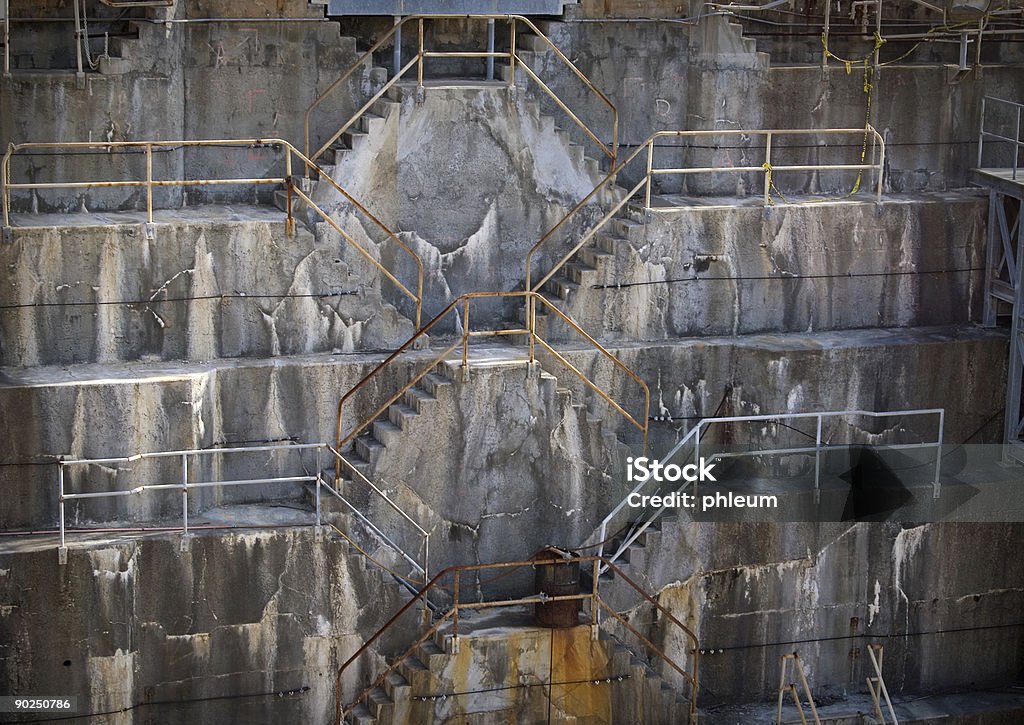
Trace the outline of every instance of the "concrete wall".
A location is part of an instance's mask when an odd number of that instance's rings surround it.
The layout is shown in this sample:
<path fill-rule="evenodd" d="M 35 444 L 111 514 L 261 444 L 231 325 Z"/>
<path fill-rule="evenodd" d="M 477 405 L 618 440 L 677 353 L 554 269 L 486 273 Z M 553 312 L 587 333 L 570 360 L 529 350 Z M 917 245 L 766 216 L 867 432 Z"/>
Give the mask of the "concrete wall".
<path fill-rule="evenodd" d="M 514 532 L 516 552 L 528 554 L 545 544 L 576 546 L 591 532 L 588 526 L 625 493 L 625 482 L 611 473 L 617 453 L 606 437 L 613 432 L 634 447 L 639 437 L 620 415 L 597 404 L 571 372 L 550 363 L 558 385 L 574 391 L 571 399 L 552 395 L 551 385 L 526 378 L 524 367 L 513 366 L 497 378 L 482 373 L 458 385 L 437 416 L 422 416 L 417 431 L 400 437 L 377 473 L 397 487 L 422 519 L 437 525 L 438 538 L 456 542 L 435 546 L 442 563 L 506 558 Z M 8 452 L 0 481 L 10 505 L 3 508 L 0 525 L 7 529 L 53 526 L 56 515 L 56 471 L 50 456 L 104 457 L 150 451 L 211 447 L 213 443 L 292 438 L 306 442 L 333 440 L 337 399 L 375 366 L 382 356 L 336 358 L 297 357 L 226 366 L 123 368 L 103 366 L 16 372 L 9 368 L 0 403 L 10 413 L 0 424 Z M 1002 392 L 990 381 L 1004 378 L 1006 340 L 1002 334 L 948 328 L 708 338 L 687 343 L 613 348 L 618 356 L 652 386 L 652 414 L 682 418 L 674 423 L 652 423 L 649 451 L 660 456 L 684 433 L 692 416 L 808 410 L 946 408 L 946 441 L 961 443 L 1002 407 Z M 569 359 L 637 417 L 643 414 L 638 384 L 616 372 L 597 352 L 566 349 Z M 181 504 L 171 498 L 148 497 L 82 504 L 82 520 L 177 518 Z M 362 420 L 413 374 L 413 360 L 390 370 L 369 394 L 357 396 L 346 410 L 350 420 Z M 257 488 L 195 497 L 197 509 L 228 502 L 298 494 Z M 102 476 L 112 489 L 138 485 L 140 476 L 168 477 L 167 469 Z M 526 508 L 535 519 L 528 528 L 519 519 Z M 599 425 L 574 405 L 586 402 Z M 250 461 L 230 470 L 244 473 L 256 464 Z M 295 462 L 281 459 L 273 463 L 282 470 Z M 975 370 L 991 371 L 982 379 Z"/>
<path fill-rule="evenodd" d="M 676 212 L 655 214 L 647 225 L 608 225 L 614 257 L 570 294 L 563 309 L 603 340 L 654 340 L 696 336 L 968 323 L 980 317 L 987 200 L 981 196 L 944 194 L 935 196 L 889 196 L 882 205 L 854 200 L 763 209 L 760 205 L 707 208 L 693 207 Z M 552 334 L 567 334 L 558 324 L 551 324 Z"/>
<path fill-rule="evenodd" d="M 334 676 L 338 668 L 403 602 L 393 581 L 379 570 L 364 570 L 364 561 L 337 538 L 314 539 L 312 527 L 286 530 L 195 536 L 187 552 L 180 552 L 178 537 L 155 537 L 134 541 L 106 541 L 70 549 L 67 564 L 60 566 L 54 549 L 41 545 L 0 553 L 0 653 L 0 684 L 7 693 L 28 694 L 48 691 L 59 681 L 61 693 L 78 695 L 79 714 L 108 713 L 91 719 L 109 725 L 164 721 L 233 722 L 238 720 L 327 722 L 334 713 Z M 407 642 L 413 629 L 398 627 L 393 636 Z"/>
<path fill-rule="evenodd" d="M 398 345 L 412 334 L 412 323 L 381 302 L 379 274 L 336 235 L 322 234 L 319 240 L 300 226 L 294 238 L 287 238 L 283 221 L 252 220 L 243 214 L 217 222 L 157 224 L 149 240 L 143 225 L 41 227 L 15 230 L 12 243 L 0 249 L 3 264 L 14 271 L 2 297 L 5 308 L 0 314 L 0 364 L 26 366 L 147 359 L 196 360 L 243 356 L 256 357 L 383 348 Z"/>
<path fill-rule="evenodd" d="M 1024 592 L 1024 572 L 1019 565 L 994 554 L 1022 536 L 1021 524 L 713 524 L 669 523 L 648 549 L 639 577 L 649 574 L 660 583 L 658 600 L 698 633 L 705 656 L 701 659 L 702 706 L 773 698 L 778 686 L 780 655 L 798 650 L 818 701 L 859 690 L 871 668 L 865 646 L 872 642 L 885 645 L 885 679 L 891 694 L 1008 685 L 1022 665 L 1022 633 L 1018 617 Z M 650 628 L 675 656 L 686 657 L 666 627 Z M 645 606 L 633 611 L 637 622 L 650 620 Z"/>
<path fill-rule="evenodd" d="M 354 149 L 336 153 L 335 179 L 394 229 L 404 231 L 403 240 L 420 255 L 425 265 L 425 321 L 462 292 L 507 291 L 521 288 L 527 251 L 599 182 L 600 174 L 569 144 L 566 135 L 553 133 L 553 118 L 539 114 L 537 106 L 501 88 L 429 89 L 419 104 L 412 93 L 403 94 L 399 109 L 387 111 L 387 119 L 373 124 L 369 135 L 358 140 Z M 335 190 L 321 183 L 313 198 L 325 209 L 341 209 Z M 393 248 L 380 254 L 398 269 L 413 272 L 403 254 Z M 502 311 L 483 306 L 480 320 L 493 321 Z M 596 207 L 579 216 L 578 224 L 594 217 Z M 515 312 L 504 309 L 505 317 Z"/>

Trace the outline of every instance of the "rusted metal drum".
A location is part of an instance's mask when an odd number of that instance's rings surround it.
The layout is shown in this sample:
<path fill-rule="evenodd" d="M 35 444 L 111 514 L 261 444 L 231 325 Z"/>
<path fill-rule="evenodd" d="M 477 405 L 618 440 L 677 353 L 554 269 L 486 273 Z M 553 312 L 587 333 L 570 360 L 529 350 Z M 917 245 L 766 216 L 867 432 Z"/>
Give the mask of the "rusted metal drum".
<path fill-rule="evenodd" d="M 580 565 L 575 555 L 570 552 L 553 547 L 548 547 L 539 551 L 531 558 L 539 563 L 535 569 L 535 591 L 538 596 L 553 597 L 580 594 Z M 541 626 L 552 628 L 569 628 L 577 625 L 582 605 L 582 599 L 541 603 L 535 604 L 535 621 Z M 554 560 L 562 563 L 541 566 L 540 562 Z"/>

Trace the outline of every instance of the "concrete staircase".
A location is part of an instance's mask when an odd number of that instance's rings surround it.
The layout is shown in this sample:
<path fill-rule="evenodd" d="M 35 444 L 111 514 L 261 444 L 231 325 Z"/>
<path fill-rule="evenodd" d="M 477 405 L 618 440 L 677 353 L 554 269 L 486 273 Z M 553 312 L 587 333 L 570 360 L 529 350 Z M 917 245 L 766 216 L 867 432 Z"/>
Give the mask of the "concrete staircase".
<path fill-rule="evenodd" d="M 527 722 L 533 713 L 542 722 L 549 711 L 561 721 L 596 722 L 638 722 L 669 725 L 683 725 L 689 721 L 688 702 L 641 656 L 604 632 L 594 641 L 589 624 L 555 631 L 534 625 L 526 613 L 517 609 L 496 611 L 461 620 L 458 647 L 453 646 L 449 622 L 415 648 L 345 719 L 349 723 L 360 725 L 426 725 L 449 722 L 504 722 L 508 716 Z"/>

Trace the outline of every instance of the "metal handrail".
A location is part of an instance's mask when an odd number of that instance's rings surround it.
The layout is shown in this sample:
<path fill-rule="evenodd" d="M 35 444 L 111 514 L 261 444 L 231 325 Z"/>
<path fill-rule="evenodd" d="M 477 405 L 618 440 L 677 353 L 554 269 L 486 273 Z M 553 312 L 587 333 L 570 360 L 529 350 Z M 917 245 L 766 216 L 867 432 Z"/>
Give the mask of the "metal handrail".
<path fill-rule="evenodd" d="M 287 191 L 287 228 L 290 236 L 294 230 L 292 195 L 297 195 L 406 296 L 415 304 L 415 326 L 420 326 L 423 291 L 424 267 L 419 256 L 376 216 L 350 194 L 319 166 L 287 141 L 278 138 L 222 139 L 156 141 L 84 142 L 55 142 L 10 144 L 0 165 L 0 201 L 2 205 L 4 229 L 10 228 L 10 190 L 15 189 L 146 187 L 147 223 L 153 224 L 153 187 L 179 187 L 221 184 L 285 184 Z M 102 149 L 109 153 L 113 151 L 143 150 L 146 156 L 146 180 L 25 183 L 11 183 L 11 158 L 17 153 L 28 149 Z M 153 149 L 174 149 L 182 147 L 280 148 L 284 151 L 285 175 L 281 177 L 158 180 L 153 178 Z M 292 171 L 293 154 L 309 173 L 310 168 L 414 260 L 417 268 L 417 289 L 415 294 L 349 234 L 324 210 L 296 185 Z"/>
<path fill-rule="evenodd" d="M 476 15 L 425 14 L 405 16 L 396 23 L 309 105 L 304 116 L 304 139 L 306 156 L 315 161 L 350 128 L 360 117 L 413 67 L 417 66 L 417 87 L 423 91 L 424 59 L 429 58 L 506 58 L 510 64 L 509 87 L 516 87 L 515 73 L 517 62 L 546 94 L 598 147 L 610 160 L 614 168 L 616 160 L 618 143 L 618 111 L 610 99 L 529 19 L 520 15 L 482 14 Z M 314 111 L 362 66 L 368 62 L 372 65 L 374 54 L 396 37 L 400 38 L 402 28 L 409 22 L 416 22 L 418 35 L 417 51 L 415 57 L 404 65 L 400 63 L 401 49 L 396 48 L 396 68 L 391 78 L 350 118 L 315 151 L 311 150 L 310 131 L 310 120 Z M 589 126 L 531 69 L 523 61 L 516 47 L 517 23 L 522 23 L 539 37 L 555 54 L 558 59 L 573 72 L 612 114 L 612 139 L 610 143 L 603 142 Z M 504 20 L 510 24 L 510 46 L 507 52 L 428 51 L 424 49 L 424 21 L 438 19 Z"/>
<path fill-rule="evenodd" d="M 604 179 L 536 242 L 527 253 L 524 273 L 526 290 L 537 292 L 623 208 L 643 189 L 645 213 L 674 211 L 682 207 L 670 205 L 651 208 L 652 178 L 659 175 L 682 175 L 716 173 L 755 172 L 764 174 L 764 206 L 770 205 L 774 174 L 780 172 L 834 170 L 871 170 L 877 173 L 875 196 L 877 201 L 881 200 L 885 161 L 885 141 L 875 128 L 869 124 L 863 128 L 800 129 L 700 130 L 659 131 L 651 135 L 617 166 L 613 166 Z M 653 166 L 657 138 L 686 138 L 723 135 L 736 136 L 763 136 L 765 140 L 765 162 L 759 166 L 754 165 L 741 167 L 723 166 L 660 169 Z M 823 134 L 861 135 L 872 140 L 872 158 L 878 147 L 878 163 L 777 165 L 771 164 L 772 140 L 779 136 Z M 620 200 L 613 204 L 600 220 L 583 233 L 577 242 L 552 267 L 538 282 L 532 282 L 533 259 L 540 249 L 548 244 L 558 230 L 596 198 L 600 192 L 614 186 L 617 176 L 645 151 L 647 156 L 645 173 L 636 184 L 625 192 Z"/>
<path fill-rule="evenodd" d="M 549 300 L 539 293 L 532 293 L 528 296 L 531 302 L 538 300 L 549 310 L 580 335 L 614 365 L 642 387 L 644 398 L 643 412 L 639 421 L 595 383 L 536 333 L 535 314 L 535 305 L 531 315 L 531 320 L 534 331 L 532 338 L 570 370 L 624 417 L 631 424 L 641 431 L 643 440 L 643 449 L 646 454 L 649 424 L 650 394 L 649 386 L 635 373 Z"/>
<path fill-rule="evenodd" d="M 348 658 L 339 668 L 335 677 L 336 725 L 341 725 L 346 717 L 410 657 L 419 646 L 435 634 L 450 620 L 452 624 L 452 650 L 457 653 L 459 645 L 459 616 L 462 609 L 500 608 L 565 601 L 590 601 L 591 625 L 598 628 L 601 623 L 600 613 L 603 609 L 633 634 L 655 655 L 680 675 L 690 688 L 689 702 L 690 722 L 694 722 L 699 684 L 698 674 L 700 647 L 696 634 L 655 598 L 646 592 L 613 563 L 595 555 L 563 559 L 533 560 L 456 566 L 448 567 L 436 575 Z M 583 565 L 592 564 L 592 585 L 590 591 L 567 595 L 550 596 L 543 593 L 503 600 L 462 602 L 460 596 L 462 573 L 472 572 L 477 578 L 482 571 L 543 566 Z M 345 671 L 357 661 L 421 599 L 425 601 L 432 591 L 448 589 L 440 583 L 451 577 L 452 605 L 380 673 L 347 705 L 342 702 L 342 678 Z M 692 666 L 690 672 L 683 668 L 611 606 L 600 597 L 598 571 L 611 569 L 616 576 L 641 595 L 642 599 L 659 611 L 666 620 L 680 630 L 691 644 Z"/>
<path fill-rule="evenodd" d="M 720 453 L 710 456 L 716 458 L 803 453 L 815 453 L 815 474 L 814 489 L 816 500 L 819 494 L 821 451 L 833 444 L 822 441 L 823 419 L 859 416 L 875 418 L 910 416 L 938 416 L 936 441 L 914 444 L 904 444 L 893 448 L 919 448 L 936 447 L 935 472 L 933 484 L 933 496 L 939 497 L 945 412 L 942 408 L 890 411 L 869 411 L 856 409 L 840 411 L 785 413 L 769 415 L 730 416 L 700 419 L 688 433 L 659 460 L 663 466 L 688 445 L 692 446 L 694 459 L 700 458 L 701 431 L 714 425 L 730 423 L 760 422 L 801 419 L 816 419 L 815 446 L 783 448 L 769 451 L 753 451 L 746 453 Z M 597 540 L 594 544 L 599 556 L 603 556 L 610 532 L 616 534 L 611 522 L 629 505 L 631 497 L 638 494 L 649 482 L 645 481 L 637 484 L 606 516 L 589 540 Z M 626 536 L 610 557 L 610 561 L 616 561 L 670 506 L 665 505 L 650 514 L 646 520 Z"/>
<path fill-rule="evenodd" d="M 650 390 L 644 381 L 568 316 L 555 308 L 540 294 L 523 291 L 506 292 L 480 292 L 463 294 L 448 304 L 444 309 L 341 397 L 337 409 L 336 432 L 337 450 L 342 450 L 409 390 L 461 345 L 462 349 L 461 367 L 468 370 L 468 346 L 470 337 L 528 335 L 528 365 L 535 362 L 535 345 L 540 344 L 631 423 L 642 432 L 645 451 L 647 439 Z M 644 394 L 644 410 L 640 421 L 630 414 L 604 390 L 536 333 L 535 309 L 537 297 L 593 347 L 642 387 Z M 343 415 L 346 403 L 401 355 L 415 346 L 434 327 L 454 312 L 458 312 L 461 306 L 463 313 L 462 334 L 436 355 L 382 404 L 353 428 L 348 434 L 344 433 Z M 525 298 L 528 317 L 527 327 L 472 330 L 470 326 L 470 305 L 474 299 Z"/>
<path fill-rule="evenodd" d="M 1022 111 L 1024 111 L 1024 104 L 992 96 L 983 96 L 981 103 L 981 107 L 978 146 L 977 167 L 982 169 L 983 157 L 983 151 L 985 138 L 990 138 L 999 141 L 1011 143 L 1014 147 L 1011 179 L 1016 181 L 1019 167 L 1019 156 L 1021 148 L 1024 148 L 1024 138 L 1021 134 L 1022 124 Z M 1015 132 L 1013 138 L 985 130 L 986 107 L 988 103 L 1008 105 L 1015 110 Z"/>
<path fill-rule="evenodd" d="M 66 501 L 123 497 L 143 494 L 148 491 L 180 490 L 182 494 L 182 536 L 187 537 L 189 533 L 188 499 L 189 491 L 196 489 L 275 484 L 315 483 L 315 525 L 318 531 L 323 524 L 321 498 L 323 489 L 345 504 L 361 522 L 416 570 L 422 578 L 419 583 L 428 580 L 429 550 L 430 533 L 425 529 L 383 491 L 366 478 L 328 443 L 279 444 L 150 452 L 121 457 L 93 458 L 58 458 L 59 549 L 62 559 L 66 554 Z M 212 455 L 290 452 L 316 450 L 316 474 L 210 481 L 190 481 L 190 459 Z M 65 467 L 106 466 L 160 458 L 175 458 L 180 460 L 180 482 L 147 484 L 123 490 L 70 493 L 66 491 Z M 371 491 L 413 527 L 422 540 L 419 561 L 407 552 L 340 492 L 325 482 L 322 457 L 325 453 L 336 458 L 336 465 L 347 465 Z"/>

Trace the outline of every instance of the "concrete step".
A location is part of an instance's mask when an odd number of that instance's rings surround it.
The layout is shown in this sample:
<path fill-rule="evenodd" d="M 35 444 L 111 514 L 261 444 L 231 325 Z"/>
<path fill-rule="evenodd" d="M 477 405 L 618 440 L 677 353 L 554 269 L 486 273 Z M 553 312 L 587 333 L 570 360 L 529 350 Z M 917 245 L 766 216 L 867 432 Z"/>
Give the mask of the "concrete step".
<path fill-rule="evenodd" d="M 416 658 L 423 664 L 430 674 L 435 675 L 441 672 L 447 663 L 449 656 L 433 639 L 428 639 L 417 646 L 415 653 Z"/>
<path fill-rule="evenodd" d="M 406 701 L 408 701 L 412 693 L 412 686 L 408 679 L 401 674 L 399 670 L 390 673 L 385 680 L 383 687 L 388 696 L 396 703 Z"/>
<path fill-rule="evenodd" d="M 414 655 L 411 655 L 399 664 L 398 671 L 404 680 L 408 682 L 412 692 L 420 694 L 431 692 L 431 674 L 429 669 L 420 658 Z"/>
<path fill-rule="evenodd" d="M 403 397 L 403 402 L 412 409 L 421 414 L 433 411 L 439 401 L 434 396 L 418 385 L 406 391 Z"/>
<path fill-rule="evenodd" d="M 347 717 L 347 721 L 356 725 L 375 725 L 377 721 L 365 702 L 357 705 Z"/>
<path fill-rule="evenodd" d="M 385 446 L 393 445 L 397 445 L 402 434 L 402 429 L 390 421 L 379 418 L 372 423 L 372 430 L 374 438 Z"/>
<path fill-rule="evenodd" d="M 455 381 L 447 377 L 436 373 L 429 373 L 422 378 L 418 384 L 424 390 L 433 398 L 438 399 L 443 395 L 449 394 Z"/>
<path fill-rule="evenodd" d="M 386 446 L 377 438 L 375 434 L 365 434 L 356 438 L 353 444 L 353 450 L 357 456 L 369 465 L 375 465 L 383 453 Z M 357 462 L 353 459 L 352 463 L 358 466 Z"/>
<path fill-rule="evenodd" d="M 375 717 L 378 722 L 391 722 L 394 714 L 394 702 L 383 688 L 379 686 L 371 691 L 369 697 L 365 701 L 371 714 Z"/>
<path fill-rule="evenodd" d="M 402 429 L 405 430 L 407 426 L 420 416 L 420 412 L 404 402 L 399 402 L 389 406 L 388 415 L 390 422 Z"/>

